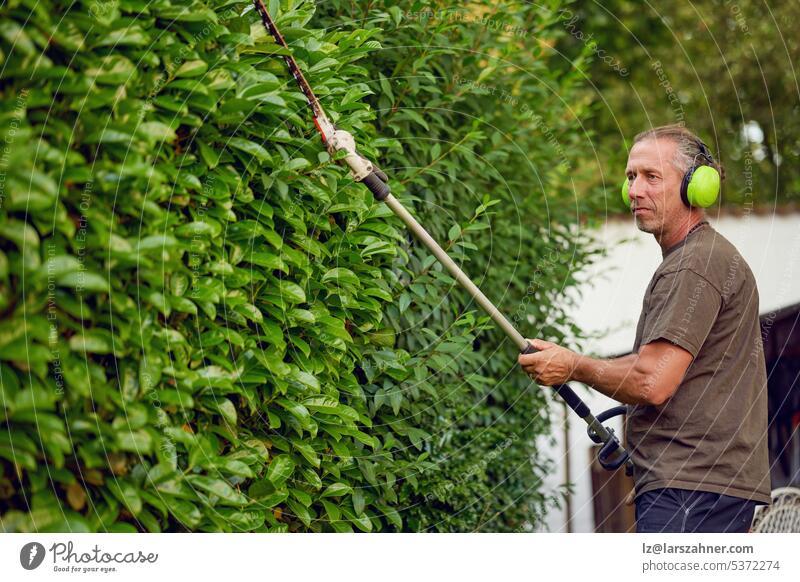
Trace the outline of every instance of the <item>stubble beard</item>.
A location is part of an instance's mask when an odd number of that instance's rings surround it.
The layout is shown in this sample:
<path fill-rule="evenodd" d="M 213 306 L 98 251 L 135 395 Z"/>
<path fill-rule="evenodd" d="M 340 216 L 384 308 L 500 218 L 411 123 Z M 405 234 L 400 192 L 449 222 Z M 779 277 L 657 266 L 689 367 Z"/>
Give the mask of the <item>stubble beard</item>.
<path fill-rule="evenodd" d="M 654 234 L 657 230 L 656 226 L 653 221 L 649 221 L 643 217 L 635 216 L 635 222 L 638 229 L 643 232 L 650 234 Z"/>

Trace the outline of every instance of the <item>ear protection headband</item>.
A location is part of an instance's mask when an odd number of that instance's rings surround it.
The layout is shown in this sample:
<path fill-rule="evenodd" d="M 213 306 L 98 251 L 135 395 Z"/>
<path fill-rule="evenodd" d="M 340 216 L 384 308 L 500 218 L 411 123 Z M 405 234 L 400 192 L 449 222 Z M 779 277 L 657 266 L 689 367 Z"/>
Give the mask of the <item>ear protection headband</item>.
<path fill-rule="evenodd" d="M 715 163 L 706 145 L 698 139 L 697 143 L 700 151 L 697 155 L 692 165 L 684 175 L 681 183 L 680 192 L 681 198 L 684 204 L 689 207 L 700 207 L 705 208 L 714 204 L 719 196 L 721 179 L 718 169 L 708 165 L 697 164 L 697 157 L 703 157 L 711 164 Z M 622 197 L 625 204 L 630 208 L 629 187 L 629 180 L 626 178 L 622 186 Z"/>

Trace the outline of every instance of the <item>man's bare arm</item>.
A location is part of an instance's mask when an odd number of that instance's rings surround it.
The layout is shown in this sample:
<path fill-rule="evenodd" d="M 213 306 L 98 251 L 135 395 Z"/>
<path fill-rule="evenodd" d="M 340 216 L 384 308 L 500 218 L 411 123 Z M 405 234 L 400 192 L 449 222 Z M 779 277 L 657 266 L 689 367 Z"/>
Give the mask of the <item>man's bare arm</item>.
<path fill-rule="evenodd" d="M 622 403 L 660 405 L 667 401 L 676 391 L 693 359 L 691 354 L 682 348 L 665 340 L 657 340 L 641 347 L 638 353 L 610 360 L 595 359 L 578 354 L 572 375 L 572 379 L 590 386 L 596 390 Z"/>

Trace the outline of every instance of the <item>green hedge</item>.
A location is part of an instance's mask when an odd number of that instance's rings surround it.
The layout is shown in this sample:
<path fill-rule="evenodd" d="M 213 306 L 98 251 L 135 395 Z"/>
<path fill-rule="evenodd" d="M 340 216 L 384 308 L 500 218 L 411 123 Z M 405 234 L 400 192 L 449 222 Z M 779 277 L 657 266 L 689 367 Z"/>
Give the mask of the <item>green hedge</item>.
<path fill-rule="evenodd" d="M 75 2 L 10 0 L 0 10 L 0 48 L 3 148 L 0 190 L 0 525 L 4 531 L 509 531 L 535 526 L 554 501 L 540 490 L 548 463 L 533 441 L 549 430 L 544 394 L 517 372 L 515 351 L 392 215 L 323 152 L 303 99 L 248 1 L 115 0 Z M 379 1 L 353 15 L 351 2 L 328 1 L 315 8 L 299 0 L 271 0 L 270 9 L 327 110 L 391 175 L 395 192 L 527 334 L 553 338 L 579 331 L 563 317 L 563 291 L 594 254 L 574 227 L 578 216 L 568 159 L 584 150 L 580 127 L 587 105 L 580 96 L 581 64 L 562 61 L 549 47 L 564 31 L 529 3 L 507 1 L 490 17 L 478 3 L 461 12 L 421 12 L 463 5 L 455 2 L 415 3 L 407 10 Z"/>

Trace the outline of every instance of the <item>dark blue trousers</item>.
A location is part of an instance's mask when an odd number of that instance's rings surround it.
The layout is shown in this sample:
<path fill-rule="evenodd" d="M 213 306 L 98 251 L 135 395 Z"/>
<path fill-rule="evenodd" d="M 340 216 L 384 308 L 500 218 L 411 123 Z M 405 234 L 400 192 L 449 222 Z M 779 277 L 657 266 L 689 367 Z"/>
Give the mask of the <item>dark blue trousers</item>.
<path fill-rule="evenodd" d="M 741 498 L 714 493 L 672 488 L 663 488 L 647 492 L 637 497 L 635 509 L 637 533 L 680 533 L 684 532 L 711 533 L 748 533 L 753 517 L 755 508 L 758 502 Z"/>

